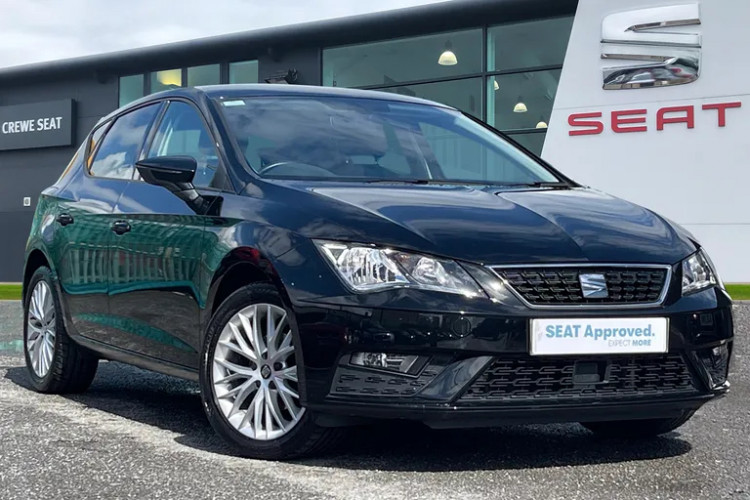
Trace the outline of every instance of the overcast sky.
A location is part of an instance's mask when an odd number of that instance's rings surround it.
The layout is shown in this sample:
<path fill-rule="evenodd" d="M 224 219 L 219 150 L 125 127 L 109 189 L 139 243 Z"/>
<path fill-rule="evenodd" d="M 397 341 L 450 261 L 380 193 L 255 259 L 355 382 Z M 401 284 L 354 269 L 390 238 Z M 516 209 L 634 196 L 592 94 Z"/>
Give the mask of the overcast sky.
<path fill-rule="evenodd" d="M 441 0 L 166 0 L 0 0 L 0 67 L 10 66 L 112 51 L 233 32 L 426 4 L 435 3 Z"/>

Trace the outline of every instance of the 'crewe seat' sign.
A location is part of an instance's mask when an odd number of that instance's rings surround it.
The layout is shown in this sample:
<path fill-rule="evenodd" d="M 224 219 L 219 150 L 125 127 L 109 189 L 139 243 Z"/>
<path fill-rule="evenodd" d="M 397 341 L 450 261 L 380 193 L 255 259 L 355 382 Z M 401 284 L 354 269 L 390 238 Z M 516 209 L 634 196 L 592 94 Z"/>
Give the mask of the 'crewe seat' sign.
<path fill-rule="evenodd" d="M 60 146 L 70 146 L 73 142 L 73 100 L 62 100 L 0 107 L 0 150 L 27 149 Z"/>

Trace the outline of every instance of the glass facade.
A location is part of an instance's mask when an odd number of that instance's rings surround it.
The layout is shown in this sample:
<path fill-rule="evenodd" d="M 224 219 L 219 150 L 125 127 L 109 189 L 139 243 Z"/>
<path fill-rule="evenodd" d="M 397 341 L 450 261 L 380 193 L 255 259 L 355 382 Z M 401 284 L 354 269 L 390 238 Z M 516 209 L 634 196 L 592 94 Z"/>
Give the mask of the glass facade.
<path fill-rule="evenodd" d="M 138 99 L 144 96 L 144 75 L 142 74 L 120 77 L 119 82 L 119 107 Z"/>
<path fill-rule="evenodd" d="M 259 76 L 258 61 L 245 61 L 241 62 L 229 63 L 229 79 L 228 83 L 232 84 L 239 83 L 258 83 Z"/>
<path fill-rule="evenodd" d="M 451 32 L 356 45 L 328 48 L 323 51 L 323 84 L 329 86 L 352 87 L 379 90 L 424 98 L 450 105 L 484 120 L 537 154 L 541 153 L 562 67 L 573 18 L 569 16 L 508 24 L 455 32 Z"/>
<path fill-rule="evenodd" d="M 470 79 L 452 80 L 440 82 L 385 88 L 384 91 L 409 96 L 417 97 L 443 103 L 457 108 L 478 118 L 482 117 L 483 101 L 482 78 L 472 78 Z"/>
<path fill-rule="evenodd" d="M 353 45 L 323 48 L 321 84 L 328 86 L 371 89 L 423 98 L 447 104 L 483 120 L 509 135 L 532 151 L 541 153 L 556 93 L 573 20 L 571 16 L 503 24 Z M 229 83 L 257 83 L 259 79 L 259 64 L 256 59 L 165 70 L 120 77 L 119 103 L 123 105 L 146 94 L 177 87 Z"/>
<path fill-rule="evenodd" d="M 560 76 L 560 70 L 543 70 L 545 71 L 528 72 L 499 75 L 490 78 L 487 91 L 488 99 L 488 110 L 487 123 L 503 131 L 523 129 L 537 129 L 537 125 L 548 122 Z"/>
<path fill-rule="evenodd" d="M 326 49 L 323 53 L 323 85 L 343 87 L 376 87 L 401 83 L 441 79 L 481 73 L 483 64 L 481 51 L 476 49 L 482 45 L 482 29 L 459 31 L 425 36 Z"/>
<path fill-rule="evenodd" d="M 206 65 L 190 67 L 187 70 L 187 86 L 192 87 L 204 85 L 215 85 L 221 83 L 220 68 L 220 64 L 212 64 L 210 65 Z"/>
<path fill-rule="evenodd" d="M 171 69 L 169 70 L 164 70 L 151 73 L 150 88 L 151 93 L 182 87 L 182 69 Z"/>
<path fill-rule="evenodd" d="M 541 154 L 572 26 L 573 16 L 499 25 L 487 29 L 487 57 L 488 79 L 486 88 L 487 96 L 487 110 L 486 121 L 492 126 L 508 133 L 515 140 L 531 151 Z"/>
<path fill-rule="evenodd" d="M 258 60 L 227 63 L 220 63 L 156 71 L 148 73 L 119 77 L 119 106 L 123 106 L 145 95 L 165 90 L 186 86 L 191 87 L 205 85 L 213 85 L 225 83 L 258 83 Z"/>
<path fill-rule="evenodd" d="M 522 68 L 532 68 L 561 65 L 564 58 L 568 40 L 572 27 L 573 17 L 565 17 L 530 21 L 492 27 L 488 29 L 488 67 L 489 71 L 516 70 Z"/>

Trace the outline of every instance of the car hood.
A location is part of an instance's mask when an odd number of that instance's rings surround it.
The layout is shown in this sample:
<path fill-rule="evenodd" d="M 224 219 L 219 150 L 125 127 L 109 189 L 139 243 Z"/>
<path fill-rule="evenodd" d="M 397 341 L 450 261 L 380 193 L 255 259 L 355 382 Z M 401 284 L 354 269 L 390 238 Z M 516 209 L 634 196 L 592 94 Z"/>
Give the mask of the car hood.
<path fill-rule="evenodd" d="M 683 230 L 643 207 L 597 191 L 585 188 L 504 190 L 452 185 L 402 186 L 396 185 L 302 186 L 294 186 L 325 202 L 328 224 L 314 225 L 318 229 L 305 236 L 316 238 L 344 239 L 396 246 L 486 264 L 502 264 L 547 262 L 674 263 L 695 251 L 695 245 Z"/>

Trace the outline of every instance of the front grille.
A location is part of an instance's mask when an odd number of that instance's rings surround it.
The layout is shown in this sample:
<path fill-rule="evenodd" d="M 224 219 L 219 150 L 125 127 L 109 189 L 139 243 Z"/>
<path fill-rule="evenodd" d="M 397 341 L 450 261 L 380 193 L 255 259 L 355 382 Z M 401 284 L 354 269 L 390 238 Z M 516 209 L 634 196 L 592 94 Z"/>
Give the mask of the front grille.
<path fill-rule="evenodd" d="M 459 400 L 459 403 L 545 401 L 566 403 L 572 400 L 677 395 L 693 393 L 697 390 L 685 361 L 679 354 L 654 358 L 633 358 L 602 360 L 596 362 L 602 364 L 603 381 L 595 384 L 587 383 L 576 383 L 575 360 L 565 359 L 497 359 L 470 387 Z"/>
<path fill-rule="evenodd" d="M 667 268 L 611 267 L 585 267 L 567 267 L 492 268 L 501 277 L 524 299 L 532 305 L 547 306 L 613 304 L 654 304 L 659 302 L 667 280 L 668 272 Z M 603 298 L 588 298 L 584 297 L 579 277 L 582 274 L 599 274 L 604 276 L 607 288 L 607 296 Z"/>

